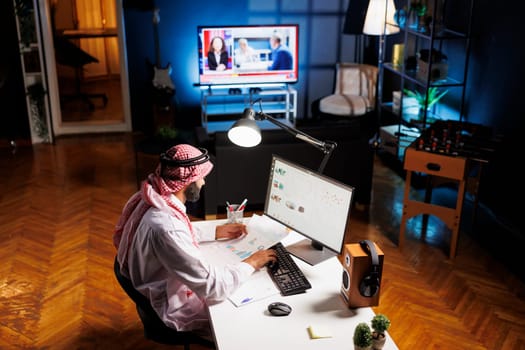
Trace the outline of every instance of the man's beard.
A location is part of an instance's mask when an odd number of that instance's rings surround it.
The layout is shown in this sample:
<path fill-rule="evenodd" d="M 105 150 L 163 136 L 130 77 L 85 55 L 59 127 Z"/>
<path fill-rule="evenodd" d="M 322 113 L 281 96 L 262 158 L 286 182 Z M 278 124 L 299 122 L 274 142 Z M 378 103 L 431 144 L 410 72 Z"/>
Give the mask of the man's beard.
<path fill-rule="evenodd" d="M 184 193 L 186 198 L 186 201 L 192 202 L 196 202 L 199 200 L 200 196 L 200 190 L 202 189 L 197 186 L 196 182 L 192 182 L 186 189 Z"/>

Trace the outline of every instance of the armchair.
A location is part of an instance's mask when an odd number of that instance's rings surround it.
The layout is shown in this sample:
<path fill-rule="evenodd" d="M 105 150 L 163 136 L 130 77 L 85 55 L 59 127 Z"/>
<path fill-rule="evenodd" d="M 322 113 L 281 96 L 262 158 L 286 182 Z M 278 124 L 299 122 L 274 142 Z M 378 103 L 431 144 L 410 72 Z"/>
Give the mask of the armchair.
<path fill-rule="evenodd" d="M 367 113 L 375 110 L 376 96 L 376 88 L 378 73 L 378 68 L 372 65 L 355 63 L 338 63 L 336 66 L 335 84 L 333 93 L 318 100 L 318 105 L 313 107 L 314 116 L 323 115 L 339 117 L 353 117 L 365 115 Z"/>

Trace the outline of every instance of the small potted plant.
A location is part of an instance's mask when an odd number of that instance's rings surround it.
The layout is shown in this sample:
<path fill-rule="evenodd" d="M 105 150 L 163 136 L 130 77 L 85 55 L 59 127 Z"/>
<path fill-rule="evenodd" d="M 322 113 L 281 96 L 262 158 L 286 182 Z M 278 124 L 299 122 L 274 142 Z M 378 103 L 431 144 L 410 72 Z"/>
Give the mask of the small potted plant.
<path fill-rule="evenodd" d="M 421 93 L 416 90 L 403 89 L 404 93 L 409 97 L 413 97 L 417 101 L 419 108 L 419 118 L 422 119 L 426 109 L 427 111 L 434 105 L 442 98 L 447 94 L 448 90 L 441 91 L 436 87 L 430 87 L 428 90 L 428 97 L 427 101 L 425 93 Z"/>
<path fill-rule="evenodd" d="M 180 137 L 180 131 L 176 128 L 169 126 L 160 126 L 157 130 L 155 135 L 158 143 L 160 144 L 162 149 L 168 149 L 174 145 L 181 142 Z"/>
<path fill-rule="evenodd" d="M 356 327 L 354 331 L 353 340 L 355 350 L 370 350 L 372 346 L 372 333 L 370 327 L 367 323 L 361 322 Z"/>
<path fill-rule="evenodd" d="M 383 348 L 386 340 L 386 336 L 385 334 L 386 330 L 390 327 L 390 321 L 386 315 L 382 314 L 378 314 L 373 317 L 371 321 L 372 333 L 372 348 L 375 350 L 379 350 Z"/>

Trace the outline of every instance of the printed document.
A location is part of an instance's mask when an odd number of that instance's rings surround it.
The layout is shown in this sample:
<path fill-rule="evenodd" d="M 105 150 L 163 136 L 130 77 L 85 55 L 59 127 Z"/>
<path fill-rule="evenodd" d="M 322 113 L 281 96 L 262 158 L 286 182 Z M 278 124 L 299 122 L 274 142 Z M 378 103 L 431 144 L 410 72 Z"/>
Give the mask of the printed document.
<path fill-rule="evenodd" d="M 285 226 L 266 216 L 253 215 L 251 218 L 247 218 L 246 226 L 248 234 L 244 237 L 232 240 L 224 240 L 200 243 L 201 248 L 207 256 L 210 261 L 215 264 L 227 264 L 236 263 L 245 259 L 258 250 L 269 248 L 283 239 L 290 232 Z M 238 307 L 280 293 L 264 268 L 254 273 L 229 299 L 232 303 Z M 205 221 L 192 223 L 203 230 L 215 229 L 216 221 L 212 226 Z"/>

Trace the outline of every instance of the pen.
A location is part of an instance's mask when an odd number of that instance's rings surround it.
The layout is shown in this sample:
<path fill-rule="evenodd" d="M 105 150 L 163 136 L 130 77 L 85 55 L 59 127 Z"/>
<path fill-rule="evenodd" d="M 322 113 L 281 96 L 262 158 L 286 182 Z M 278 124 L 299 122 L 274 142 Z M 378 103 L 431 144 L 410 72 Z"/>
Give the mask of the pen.
<path fill-rule="evenodd" d="M 226 201 L 227 207 L 229 212 L 230 210 L 230 212 L 233 211 L 233 208 L 229 202 L 230 201 Z"/>
<path fill-rule="evenodd" d="M 247 202 L 247 201 L 246 197 L 239 206 L 237 210 L 237 211 L 241 211 L 244 210 L 245 206 Z"/>

